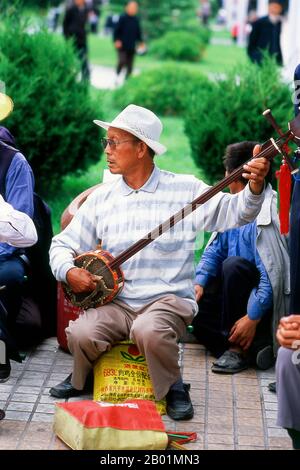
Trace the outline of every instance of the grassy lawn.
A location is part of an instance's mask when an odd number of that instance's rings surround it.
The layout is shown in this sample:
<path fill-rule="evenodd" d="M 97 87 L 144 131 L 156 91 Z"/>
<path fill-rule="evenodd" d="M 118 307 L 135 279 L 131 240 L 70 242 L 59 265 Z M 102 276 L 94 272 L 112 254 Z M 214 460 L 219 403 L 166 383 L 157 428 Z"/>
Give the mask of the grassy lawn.
<path fill-rule="evenodd" d="M 247 59 L 246 54 L 244 49 L 240 48 L 233 44 L 229 46 L 219 45 L 209 45 L 202 61 L 198 63 L 184 62 L 177 63 L 178 66 L 188 67 L 189 69 L 198 70 L 203 74 L 216 73 L 225 73 L 237 64 L 244 63 Z M 90 36 L 89 41 L 90 52 L 89 50 L 90 62 L 94 64 L 115 67 L 116 61 L 116 53 L 111 38 L 109 37 Z M 136 68 L 142 70 L 146 70 L 153 67 L 167 63 L 157 60 L 148 54 L 144 56 L 137 56 L 135 64 Z M 217 31 L 216 36 L 219 37 L 219 33 Z"/>

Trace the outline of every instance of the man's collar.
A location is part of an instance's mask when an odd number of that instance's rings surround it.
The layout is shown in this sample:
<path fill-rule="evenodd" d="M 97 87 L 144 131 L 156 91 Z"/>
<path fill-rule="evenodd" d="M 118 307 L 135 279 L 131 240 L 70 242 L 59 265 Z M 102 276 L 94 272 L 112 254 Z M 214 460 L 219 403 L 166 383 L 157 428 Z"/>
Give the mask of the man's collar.
<path fill-rule="evenodd" d="M 127 185 L 124 179 L 125 178 L 121 178 L 121 191 L 124 196 L 126 196 L 134 192 L 144 191 L 145 192 L 154 193 L 156 190 L 158 185 L 160 173 L 160 171 L 158 167 L 154 166 L 154 168 L 150 176 L 146 182 L 141 188 L 137 189 L 136 190 Z"/>

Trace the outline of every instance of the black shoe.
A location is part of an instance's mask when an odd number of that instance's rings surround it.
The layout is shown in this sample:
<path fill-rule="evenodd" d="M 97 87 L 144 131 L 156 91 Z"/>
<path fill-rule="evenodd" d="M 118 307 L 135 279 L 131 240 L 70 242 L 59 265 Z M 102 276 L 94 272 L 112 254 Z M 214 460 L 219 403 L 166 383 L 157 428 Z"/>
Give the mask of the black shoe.
<path fill-rule="evenodd" d="M 5 417 L 5 413 L 1 408 L 0 410 L 0 420 L 4 419 Z"/>
<path fill-rule="evenodd" d="M 167 408 L 167 413 L 172 419 L 177 420 L 185 420 L 192 419 L 194 415 L 193 405 L 192 404 L 189 393 L 190 385 L 186 384 L 183 384 L 184 391 L 170 390 L 166 396 Z"/>
<path fill-rule="evenodd" d="M 241 372 L 249 367 L 249 363 L 247 359 L 240 353 L 234 351 L 226 350 L 223 355 L 216 360 L 213 364 L 211 368 L 212 372 L 216 373 L 227 374 L 233 374 Z"/>
<path fill-rule="evenodd" d="M 6 382 L 9 378 L 10 377 L 11 367 L 10 362 L 7 358 L 7 360 L 5 364 L 0 364 L 0 383 Z"/>
<path fill-rule="evenodd" d="M 55 386 L 51 388 L 49 392 L 51 396 L 58 398 L 68 398 L 77 396 L 81 395 L 86 391 L 84 390 L 79 390 L 74 388 L 71 382 L 72 374 L 70 374 L 65 380 Z"/>
<path fill-rule="evenodd" d="M 272 382 L 268 384 L 268 390 L 271 392 L 276 393 L 276 382 Z"/>
<path fill-rule="evenodd" d="M 268 369 L 274 365 L 275 360 L 273 352 L 273 349 L 271 345 L 267 345 L 269 346 L 266 346 L 257 353 L 256 358 L 256 365 L 259 369 L 263 370 L 267 370 Z"/>

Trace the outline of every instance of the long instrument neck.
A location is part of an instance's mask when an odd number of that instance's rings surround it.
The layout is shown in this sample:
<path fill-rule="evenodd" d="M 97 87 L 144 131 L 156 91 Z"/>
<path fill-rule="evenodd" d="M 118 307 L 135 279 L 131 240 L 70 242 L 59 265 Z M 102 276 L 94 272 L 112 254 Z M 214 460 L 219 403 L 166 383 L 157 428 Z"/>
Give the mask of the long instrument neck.
<path fill-rule="evenodd" d="M 189 215 L 199 207 L 225 188 L 240 177 L 245 171 L 242 164 L 229 175 L 213 186 L 186 206 L 150 232 L 119 255 L 115 259 L 109 263 L 110 268 L 114 269 L 118 267 L 156 239 L 175 225 Z M 289 130 L 288 132 L 282 135 L 276 142 L 272 139 L 263 144 L 261 152 L 253 158 L 263 157 L 271 161 L 277 154 L 281 152 L 279 145 L 282 139 L 286 142 L 292 139 L 292 135 Z"/>

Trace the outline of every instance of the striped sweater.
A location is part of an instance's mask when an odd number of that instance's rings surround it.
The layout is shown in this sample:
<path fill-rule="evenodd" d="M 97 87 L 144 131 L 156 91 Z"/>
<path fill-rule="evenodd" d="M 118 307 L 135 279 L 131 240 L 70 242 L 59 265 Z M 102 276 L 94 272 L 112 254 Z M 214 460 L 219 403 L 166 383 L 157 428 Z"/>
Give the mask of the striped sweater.
<path fill-rule="evenodd" d="M 95 248 L 101 240 L 103 249 L 108 251 L 115 257 L 209 188 L 205 183 L 190 175 L 174 174 L 155 167 L 147 182 L 138 191 L 129 187 L 121 176 L 113 181 L 102 185 L 91 194 L 80 208 L 67 228 L 54 238 L 50 250 L 50 261 L 53 272 L 57 280 L 65 282 L 67 271 L 73 267 L 73 257 Z M 195 311 L 197 310 L 194 293 L 193 282 L 195 274 L 194 253 L 196 241 L 201 246 L 203 242 L 203 231 L 224 231 L 251 222 L 259 213 L 265 195 L 253 195 L 247 185 L 244 191 L 234 195 L 227 193 L 219 193 L 174 227 L 167 233 L 155 240 L 121 266 L 125 277 L 125 286 L 117 297 L 133 308 L 139 308 L 148 303 L 167 294 L 174 294 L 193 303 Z"/>

